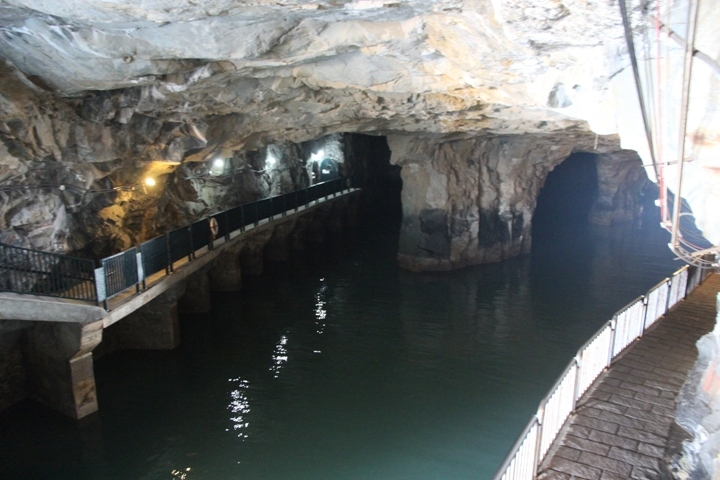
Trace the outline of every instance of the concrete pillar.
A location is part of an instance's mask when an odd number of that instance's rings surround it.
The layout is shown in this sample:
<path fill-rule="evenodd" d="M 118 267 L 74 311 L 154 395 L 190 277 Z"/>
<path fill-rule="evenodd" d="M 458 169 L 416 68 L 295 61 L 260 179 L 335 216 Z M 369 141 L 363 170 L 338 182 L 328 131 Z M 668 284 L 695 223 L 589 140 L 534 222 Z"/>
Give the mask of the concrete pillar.
<path fill-rule="evenodd" d="M 272 228 L 266 228 L 262 230 L 250 232 L 247 237 L 242 243 L 242 249 L 240 255 L 241 267 L 244 275 L 258 275 L 262 274 L 264 270 L 263 257 L 264 248 L 271 237 L 273 232 Z"/>
<path fill-rule="evenodd" d="M 291 219 L 291 220 L 274 226 L 272 237 L 269 240 L 264 250 L 264 256 L 266 260 L 276 262 L 288 261 L 290 257 L 290 243 L 289 238 L 295 227 L 295 221 Z"/>
<path fill-rule="evenodd" d="M 24 332 L 32 326 L 31 322 L 4 320 L 0 320 L 0 411 L 1 411 L 28 396 L 26 374 L 23 359 Z"/>
<path fill-rule="evenodd" d="M 240 291 L 242 288 L 242 270 L 241 266 L 239 248 L 233 248 L 222 252 L 214 262 L 209 272 L 210 288 L 213 291 L 227 292 L 228 291 Z"/>
<path fill-rule="evenodd" d="M 92 323 L 83 325 L 75 323 L 45 322 L 36 322 L 28 332 L 28 340 L 26 356 L 26 363 L 28 383 L 31 396 L 52 408 L 73 418 L 79 419 L 97 411 L 98 407 L 94 376 L 92 350 L 101 342 L 103 331 L 102 320 Z"/>
<path fill-rule="evenodd" d="M 321 244 L 325 241 L 326 231 L 326 223 L 332 207 L 328 205 L 323 205 L 315 210 L 312 223 L 307 227 L 306 241 L 310 244 Z"/>
<path fill-rule="evenodd" d="M 210 292 L 211 286 L 208 271 L 198 271 L 187 279 L 186 284 L 185 293 L 178 301 L 178 308 L 181 313 L 204 313 L 210 311 L 212 307 Z"/>
<path fill-rule="evenodd" d="M 179 346 L 180 338 L 177 302 L 184 292 L 185 288 L 184 284 L 173 288 L 104 330 L 104 342 L 106 353 L 124 349 L 161 350 L 170 350 Z"/>
<path fill-rule="evenodd" d="M 345 223 L 345 233 L 348 237 L 353 239 L 357 237 L 359 228 L 359 213 L 358 196 L 354 195 L 349 197 L 348 196 L 347 205 L 344 211 Z"/>
<path fill-rule="evenodd" d="M 297 218 L 295 223 L 295 227 L 288 237 L 289 249 L 292 251 L 303 251 L 306 247 L 306 239 L 308 226 L 312 223 L 314 216 L 314 212 L 310 212 Z"/>
<path fill-rule="evenodd" d="M 333 202 L 331 212 L 327 220 L 327 224 L 326 229 L 329 240 L 335 245 L 341 244 L 344 236 L 346 216 L 345 212 L 347 205 L 347 198 L 341 198 Z"/>

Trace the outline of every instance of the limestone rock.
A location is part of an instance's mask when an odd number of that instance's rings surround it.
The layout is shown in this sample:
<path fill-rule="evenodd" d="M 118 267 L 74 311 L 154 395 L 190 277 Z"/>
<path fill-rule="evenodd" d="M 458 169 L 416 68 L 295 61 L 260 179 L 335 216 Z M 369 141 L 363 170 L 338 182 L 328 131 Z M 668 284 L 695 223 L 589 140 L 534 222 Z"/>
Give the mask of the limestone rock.
<path fill-rule="evenodd" d="M 397 165 L 403 164 L 406 187 L 406 211 L 424 218 L 405 219 L 416 238 L 412 243 L 430 263 L 461 265 L 460 251 L 473 251 L 470 262 L 501 258 L 529 249 L 528 229 L 534 201 L 517 199 L 522 188 L 536 193 L 547 171 L 567 153 L 590 148 L 595 136 L 619 135 L 622 149 L 637 151 L 647 166 L 651 163 L 641 122 L 617 4 L 608 1 L 550 2 L 543 0 L 455 0 L 396 2 L 369 0 L 304 2 L 151 0 L 121 2 L 0 0 L 0 55 L 6 62 L 0 66 L 0 177 L 4 179 L 0 211 L 11 209 L 29 194 L 20 185 L 49 185 L 38 209 L 62 211 L 50 197 L 59 197 L 69 220 L 43 218 L 21 228 L 17 223 L 2 227 L 3 241 L 64 251 L 85 249 L 94 255 L 124 247 L 238 200 L 272 194 L 309 183 L 308 142 L 349 131 L 412 138 L 418 144 L 444 145 L 429 163 L 400 160 L 406 153 L 395 139 Z M 720 244 L 720 202 L 716 126 L 719 114 L 716 79 L 718 5 L 703 1 L 696 46 L 707 60 L 698 60 L 693 83 L 686 150 L 690 157 L 682 189 L 706 238 Z M 208 163 L 219 155 L 231 165 L 230 181 L 208 178 Z M 649 25 L 645 7 L 628 2 L 638 40 Z M 678 117 L 678 89 L 668 89 L 667 118 Z M 651 52 L 639 48 L 642 71 L 656 71 Z M 463 192 L 475 191 L 483 185 L 477 206 L 459 199 Z M 506 155 L 498 138 L 512 138 L 517 151 Z M 681 75 L 676 55 L 669 66 L 674 86 Z M 141 188 L 147 175 L 159 177 L 155 191 Z M 664 170 L 672 190 L 678 170 L 671 165 Z M 440 227 L 438 207 L 446 212 L 447 232 Z M 673 3 L 671 14 L 682 14 L 686 1 Z M 279 158 L 272 166 L 265 165 L 268 151 Z M 670 162 L 677 147 L 670 142 L 666 155 Z M 679 45 L 667 49 L 677 55 Z"/>

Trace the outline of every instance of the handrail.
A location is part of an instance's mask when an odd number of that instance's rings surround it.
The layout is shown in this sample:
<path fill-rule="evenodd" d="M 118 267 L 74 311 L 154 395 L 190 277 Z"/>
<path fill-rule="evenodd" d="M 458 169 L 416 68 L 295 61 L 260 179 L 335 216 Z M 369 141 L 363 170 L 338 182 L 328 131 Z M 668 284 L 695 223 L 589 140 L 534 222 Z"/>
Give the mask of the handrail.
<path fill-rule="evenodd" d="M 234 232 L 243 232 L 250 226 L 258 226 L 260 222 L 286 216 L 288 211 L 297 211 L 301 207 L 307 207 L 323 198 L 350 190 L 353 178 L 344 177 L 313 185 L 302 190 L 265 198 L 210 215 L 142 243 L 142 244 L 102 260 L 102 266 L 95 271 L 97 296 L 97 301 L 102 303 L 106 310 L 109 310 L 108 300 L 132 287 L 138 292 L 146 290 L 148 278 L 164 269 L 167 276 L 174 271 L 175 263 L 185 258 L 189 261 L 193 261 L 201 249 L 213 250 L 217 240 L 229 241 Z M 305 202 L 300 201 L 303 193 Z"/>
<path fill-rule="evenodd" d="M 87 301 L 97 303 L 93 260 L 34 250 L 0 243 L 0 291 L 27 294 L 43 295 Z"/>
<path fill-rule="evenodd" d="M 108 300 L 130 288 L 135 288 L 136 292 L 147 290 L 147 279 L 164 269 L 166 276 L 173 272 L 174 264 L 184 258 L 192 262 L 200 249 L 212 250 L 219 240 L 229 241 L 233 233 L 245 231 L 248 226 L 258 226 L 260 222 L 286 216 L 288 212 L 319 203 L 320 199 L 343 193 L 354 187 L 354 177 L 343 177 L 313 185 L 305 189 L 262 199 L 219 212 L 149 240 L 122 252 L 100 260 L 100 267 L 96 268 L 93 260 L 16 247 L 0 243 L 0 291 L 28 294 L 46 295 L 100 303 L 108 310 Z"/>
<path fill-rule="evenodd" d="M 644 334 L 656 321 L 704 280 L 707 274 L 696 267 L 686 265 L 674 273 L 671 279 L 666 279 L 650 289 L 646 294 L 634 300 L 622 308 L 585 343 L 578 349 L 577 353 L 540 403 L 537 412 L 530 420 L 503 461 L 493 480 L 532 480 L 563 425 L 575 411 L 579 399 L 597 378 L 628 345 Z M 529 450 L 535 454 L 529 455 Z"/>

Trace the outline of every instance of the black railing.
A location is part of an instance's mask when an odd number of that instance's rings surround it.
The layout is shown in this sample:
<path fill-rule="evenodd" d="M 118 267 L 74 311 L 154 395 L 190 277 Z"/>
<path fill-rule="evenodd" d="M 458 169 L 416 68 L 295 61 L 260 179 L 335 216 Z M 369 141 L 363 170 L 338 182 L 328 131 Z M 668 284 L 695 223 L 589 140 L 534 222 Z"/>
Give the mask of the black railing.
<path fill-rule="evenodd" d="M 0 244 L 0 291 L 28 294 L 35 294 L 89 301 L 97 303 L 97 298 L 94 271 L 94 264 L 92 260 L 73 257 Z"/>
<path fill-rule="evenodd" d="M 137 291 L 147 288 L 146 279 L 164 270 L 167 275 L 173 271 L 175 263 L 185 258 L 189 261 L 194 260 L 197 252 L 204 248 L 212 250 L 217 240 L 229 241 L 232 232 L 242 231 L 263 221 L 286 215 L 288 211 L 308 206 L 321 198 L 348 190 L 352 185 L 349 178 L 341 178 L 312 186 L 303 190 L 263 199 L 218 213 L 145 242 L 138 246 L 101 260 L 101 266 L 96 273 L 93 260 L 83 259 L 31 250 L 0 244 L 0 291 L 46 295 L 103 303 L 106 309 L 110 298 L 132 287 Z"/>
<path fill-rule="evenodd" d="M 150 276 L 164 269 L 169 274 L 169 258 L 168 254 L 169 250 L 167 243 L 167 235 L 161 237 L 157 237 L 140 245 L 140 251 L 142 258 L 143 273 L 145 277 Z"/>
<path fill-rule="evenodd" d="M 107 309 L 107 299 L 134 285 L 139 292 L 140 275 L 138 275 L 137 254 L 137 248 L 131 249 L 101 260 L 104 277 L 105 289 L 103 299 Z"/>
<path fill-rule="evenodd" d="M 107 305 L 107 300 L 118 293 L 132 287 L 145 289 L 147 278 L 165 269 L 166 273 L 173 272 L 174 264 L 184 258 L 191 262 L 195 257 L 196 252 L 204 248 L 212 250 L 217 239 L 229 240 L 231 232 L 242 231 L 251 226 L 257 226 L 260 222 L 281 216 L 302 206 L 308 206 L 322 198 L 340 193 L 350 188 L 352 184 L 350 178 L 341 178 L 314 185 L 306 189 L 263 199 L 226 210 L 170 232 L 141 244 L 139 249 L 142 266 L 141 275 L 131 276 L 131 271 L 138 271 L 136 261 L 136 248 L 109 258 L 116 259 L 123 255 L 127 264 L 121 275 L 120 268 L 113 263 L 105 267 L 107 259 L 103 260 L 104 275 L 107 286 L 98 298 Z"/>

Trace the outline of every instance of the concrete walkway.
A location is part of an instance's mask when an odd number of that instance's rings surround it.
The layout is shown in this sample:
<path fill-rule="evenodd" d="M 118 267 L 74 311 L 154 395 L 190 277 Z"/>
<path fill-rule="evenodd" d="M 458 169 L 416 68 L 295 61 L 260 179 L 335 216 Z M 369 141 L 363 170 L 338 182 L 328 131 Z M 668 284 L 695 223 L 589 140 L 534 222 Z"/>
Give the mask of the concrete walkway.
<path fill-rule="evenodd" d="M 710 276 L 685 299 L 661 319 L 638 341 L 630 346 L 596 382 L 578 404 L 577 413 L 572 416 L 559 436 L 539 470 L 538 479 L 656 479 L 659 475 L 675 411 L 675 399 L 697 357 L 696 341 L 714 328 L 716 320 L 716 299 L 720 286 L 720 274 Z"/>

